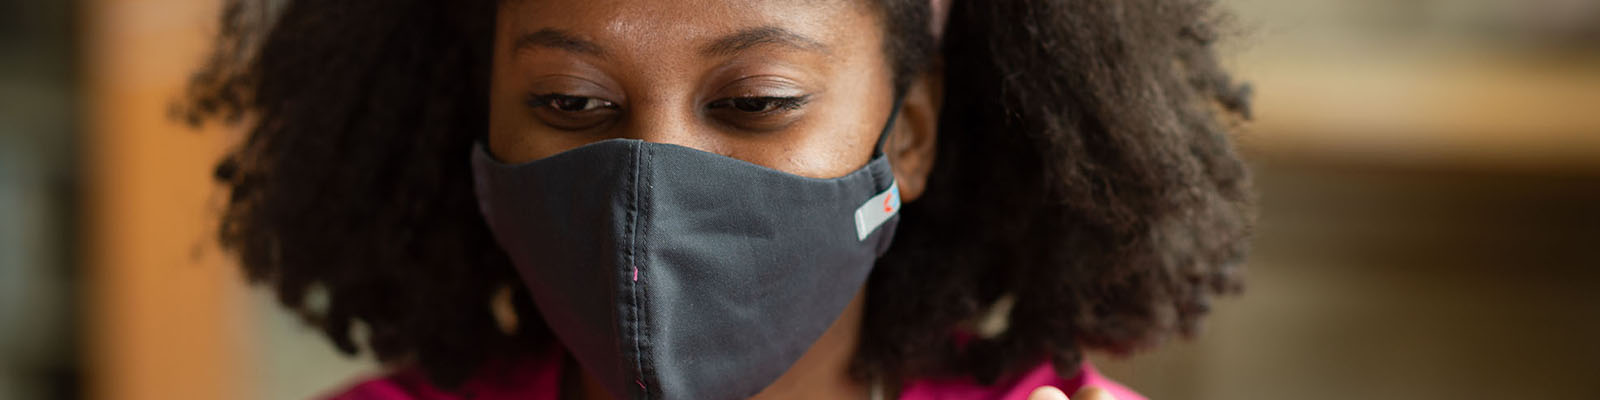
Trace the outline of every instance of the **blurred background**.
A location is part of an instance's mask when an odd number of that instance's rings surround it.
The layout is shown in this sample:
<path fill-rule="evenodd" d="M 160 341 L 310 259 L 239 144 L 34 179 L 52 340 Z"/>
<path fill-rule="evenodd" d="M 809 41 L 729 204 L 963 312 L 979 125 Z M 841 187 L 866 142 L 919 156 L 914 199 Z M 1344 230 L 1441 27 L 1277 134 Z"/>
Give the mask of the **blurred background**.
<path fill-rule="evenodd" d="M 1127 358 L 1096 356 L 1103 370 L 1156 399 L 1600 399 L 1600 149 L 1600 0 L 1222 0 L 1233 12 L 1223 56 L 1240 77 L 1256 85 L 1256 120 L 1236 139 L 1256 170 L 1262 212 L 1244 296 L 1220 301 L 1204 335 Z M 191 131 L 169 119 L 169 108 L 215 29 L 216 0 L 0 0 L 0 399 L 302 399 L 376 372 L 369 360 L 339 358 L 331 346 L 275 308 L 265 294 L 249 289 L 211 239 L 221 194 L 209 181 L 210 165 L 235 134 L 221 130 Z"/>

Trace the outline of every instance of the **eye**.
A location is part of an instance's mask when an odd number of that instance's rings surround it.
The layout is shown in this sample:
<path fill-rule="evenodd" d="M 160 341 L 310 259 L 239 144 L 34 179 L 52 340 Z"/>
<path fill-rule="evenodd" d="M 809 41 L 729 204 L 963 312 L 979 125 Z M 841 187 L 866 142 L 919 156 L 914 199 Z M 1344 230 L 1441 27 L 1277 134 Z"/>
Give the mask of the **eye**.
<path fill-rule="evenodd" d="M 617 107 L 613 102 L 590 97 L 574 96 L 559 94 L 546 94 L 533 96 L 530 106 L 545 107 L 557 111 L 568 113 L 579 113 L 603 109 L 612 109 Z"/>
<path fill-rule="evenodd" d="M 724 109 L 753 114 L 761 114 L 798 109 L 808 101 L 809 96 L 798 96 L 796 97 L 742 97 L 728 98 L 715 101 L 709 104 L 708 108 L 715 110 Z"/>
<path fill-rule="evenodd" d="M 536 94 L 527 96 L 525 102 L 538 119 L 547 125 L 562 130 L 583 130 L 597 127 L 613 119 L 618 114 L 619 106 L 614 102 L 597 98 L 559 94 Z"/>
<path fill-rule="evenodd" d="M 811 95 L 789 97 L 779 96 L 751 96 L 723 98 L 707 104 L 708 114 L 727 126 L 750 132 L 770 132 L 782 130 L 800 120 L 806 114 L 803 109 L 811 99 Z"/>

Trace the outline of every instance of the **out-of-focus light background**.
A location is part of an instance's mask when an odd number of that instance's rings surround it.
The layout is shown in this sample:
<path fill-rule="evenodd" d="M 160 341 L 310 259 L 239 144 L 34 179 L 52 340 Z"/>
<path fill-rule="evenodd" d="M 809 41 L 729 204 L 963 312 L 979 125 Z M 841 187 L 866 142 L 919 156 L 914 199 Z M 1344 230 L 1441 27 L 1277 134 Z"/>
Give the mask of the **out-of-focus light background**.
<path fill-rule="evenodd" d="M 1255 122 L 1236 139 L 1257 172 L 1262 214 L 1244 296 L 1220 301 L 1204 335 L 1126 359 L 1098 356 L 1102 369 L 1155 399 L 1600 399 L 1600 0 L 1222 0 L 1233 13 L 1223 59 L 1257 89 Z M 263 293 L 249 290 L 211 239 L 220 193 L 209 181 L 210 165 L 234 135 L 218 128 L 196 133 L 174 122 L 167 112 L 214 31 L 215 0 L 0 0 L 0 399 L 301 399 L 375 372 L 370 360 L 341 358 L 317 336 L 279 311 Z"/>

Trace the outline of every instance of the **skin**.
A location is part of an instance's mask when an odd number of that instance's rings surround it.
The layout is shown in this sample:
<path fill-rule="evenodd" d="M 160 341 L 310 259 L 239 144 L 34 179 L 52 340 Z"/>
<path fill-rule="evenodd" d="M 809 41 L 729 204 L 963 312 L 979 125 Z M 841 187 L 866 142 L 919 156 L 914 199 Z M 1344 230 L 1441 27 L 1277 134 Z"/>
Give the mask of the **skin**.
<path fill-rule="evenodd" d="M 656 1 L 602 0 L 524 0 L 503 2 L 498 12 L 490 90 L 489 149 L 501 161 L 515 163 L 538 159 L 604 139 L 627 138 L 680 145 L 742 160 L 800 176 L 826 178 L 842 176 L 865 165 L 893 104 L 892 70 L 883 48 L 883 22 L 877 11 L 862 1 L 763 1 L 729 0 Z M 863 289 L 819 340 L 783 375 L 755 399 L 867 398 L 868 384 L 848 377 L 848 364 L 857 344 L 865 295 Z M 921 196 L 934 159 L 940 76 L 936 69 L 913 80 L 886 147 L 905 202 Z M 601 386 L 585 373 L 563 391 L 587 399 L 608 398 Z"/>

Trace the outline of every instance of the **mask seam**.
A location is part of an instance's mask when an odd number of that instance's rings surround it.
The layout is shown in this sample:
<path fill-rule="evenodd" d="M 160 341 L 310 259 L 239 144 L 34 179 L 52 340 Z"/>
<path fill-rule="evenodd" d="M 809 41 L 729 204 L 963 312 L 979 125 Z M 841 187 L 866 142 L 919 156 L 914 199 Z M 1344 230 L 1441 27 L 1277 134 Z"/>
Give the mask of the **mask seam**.
<path fill-rule="evenodd" d="M 653 325 L 653 321 L 649 312 L 650 302 L 650 296 L 641 295 L 638 303 L 641 308 L 640 317 L 641 328 L 638 337 L 640 342 L 641 360 L 640 372 L 641 376 L 641 381 L 648 389 L 644 391 L 649 395 L 648 387 L 655 387 L 653 383 L 657 381 L 653 362 L 643 362 L 648 359 L 652 359 L 650 330 Z M 644 203 L 643 209 L 645 216 L 641 228 L 644 233 L 640 240 L 644 248 L 648 249 L 651 237 L 650 232 L 652 228 L 654 199 L 654 147 L 645 146 L 644 158 L 646 165 L 651 167 L 643 171 L 651 171 L 644 174 L 644 190 L 651 194 L 642 198 Z M 642 279 L 635 283 L 642 295 L 650 291 L 648 281 Z"/>
<path fill-rule="evenodd" d="M 639 202 L 640 150 L 638 144 L 631 144 L 632 159 L 630 160 L 630 197 L 628 202 L 627 245 L 627 266 L 636 270 L 638 265 L 637 246 L 639 211 Z M 637 373 L 639 353 L 637 337 L 637 297 L 636 282 L 630 282 L 627 278 L 630 271 L 613 271 L 613 276 L 617 276 L 620 282 L 628 282 L 628 305 L 625 323 L 631 329 L 632 359 Z"/>
<path fill-rule="evenodd" d="M 645 291 L 638 277 L 646 258 L 641 255 L 639 249 L 648 245 L 644 243 L 648 236 L 649 206 L 649 197 L 641 193 L 650 189 L 649 176 L 650 151 L 648 146 L 636 143 L 633 175 L 634 197 L 632 202 L 633 220 L 629 229 L 633 231 L 630 240 L 630 263 L 634 270 L 629 282 L 632 295 L 631 310 L 632 318 L 635 373 L 644 398 L 649 398 L 651 385 L 645 373 L 647 342 L 644 337 L 647 327 L 643 304 L 645 299 L 641 292 Z"/>

